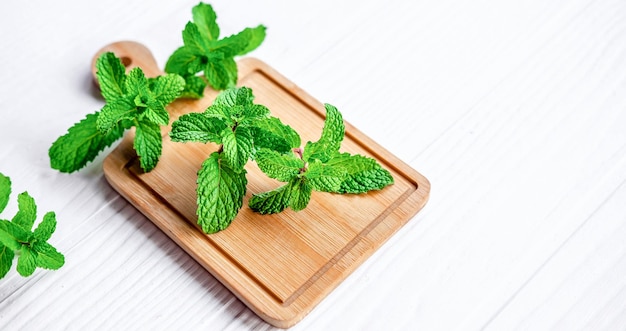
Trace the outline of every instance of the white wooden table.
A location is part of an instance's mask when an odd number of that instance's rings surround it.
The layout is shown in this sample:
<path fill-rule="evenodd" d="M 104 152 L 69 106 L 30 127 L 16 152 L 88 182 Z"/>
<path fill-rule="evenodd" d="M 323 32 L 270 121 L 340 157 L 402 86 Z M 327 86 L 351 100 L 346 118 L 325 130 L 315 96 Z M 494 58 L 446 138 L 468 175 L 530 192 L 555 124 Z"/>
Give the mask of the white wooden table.
<path fill-rule="evenodd" d="M 619 330 L 626 327 L 626 2 L 618 0 L 420 1 L 217 1 L 212 2 L 224 35 L 262 23 L 269 27 L 265 43 L 250 55 L 262 59 L 319 100 L 337 105 L 347 120 L 427 177 L 433 185 L 428 205 L 293 329 L 346 330 L 462 330 L 491 329 Z M 150 47 L 161 66 L 182 41 L 180 33 L 198 1 L 40 1 L 0 2 L 0 171 L 12 179 L 15 194 L 27 190 L 38 202 L 40 214 L 53 209 L 60 223 L 50 242 L 66 255 L 66 265 L 58 271 L 37 270 L 33 276 L 24 279 L 13 269 L 0 283 L 0 330 L 109 329 L 272 329 L 110 187 L 102 175 L 102 154 L 83 171 L 69 175 L 50 169 L 47 151 L 53 141 L 75 122 L 104 105 L 91 81 L 89 62 L 99 48 L 113 41 L 136 40 Z M 8 218 L 16 209 L 14 195 L 8 208 L 0 217 Z"/>

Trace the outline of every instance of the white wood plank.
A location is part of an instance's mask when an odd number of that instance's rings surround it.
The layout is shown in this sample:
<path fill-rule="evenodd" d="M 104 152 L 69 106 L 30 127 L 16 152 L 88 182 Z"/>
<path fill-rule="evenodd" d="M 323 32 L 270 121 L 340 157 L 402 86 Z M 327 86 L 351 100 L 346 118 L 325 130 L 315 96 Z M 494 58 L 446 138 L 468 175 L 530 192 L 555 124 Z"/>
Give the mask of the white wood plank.
<path fill-rule="evenodd" d="M 563 245 L 527 283 L 489 324 L 487 329 L 495 330 L 512 329 L 538 330 L 543 329 L 592 330 L 618 330 L 626 328 L 626 280 L 623 276 L 626 271 L 626 244 L 623 239 L 626 234 L 626 217 L 623 212 L 623 205 L 626 198 L 626 182 L 623 182 Z"/>

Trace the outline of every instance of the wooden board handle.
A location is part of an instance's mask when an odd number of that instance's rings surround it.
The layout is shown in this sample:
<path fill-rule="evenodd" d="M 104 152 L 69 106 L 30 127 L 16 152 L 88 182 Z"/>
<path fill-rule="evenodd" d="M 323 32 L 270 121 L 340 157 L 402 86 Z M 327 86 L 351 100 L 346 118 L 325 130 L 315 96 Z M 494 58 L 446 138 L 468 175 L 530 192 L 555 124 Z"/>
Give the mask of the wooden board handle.
<path fill-rule="evenodd" d="M 118 41 L 105 46 L 98 51 L 93 57 L 91 66 L 92 74 L 97 85 L 96 70 L 96 62 L 100 55 L 106 52 L 113 52 L 122 62 L 126 68 L 127 72 L 136 67 L 140 67 L 143 71 L 146 77 L 155 77 L 163 74 L 163 70 L 160 70 L 154 57 L 150 50 L 147 47 L 140 43 L 132 41 Z"/>

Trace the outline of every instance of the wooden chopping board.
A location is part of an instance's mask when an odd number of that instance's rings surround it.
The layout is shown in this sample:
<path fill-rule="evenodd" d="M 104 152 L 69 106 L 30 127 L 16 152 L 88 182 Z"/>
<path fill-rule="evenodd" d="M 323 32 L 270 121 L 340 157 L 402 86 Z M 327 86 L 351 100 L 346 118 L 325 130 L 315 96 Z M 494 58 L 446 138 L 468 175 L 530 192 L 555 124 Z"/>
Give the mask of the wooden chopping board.
<path fill-rule="evenodd" d="M 277 327 L 286 328 L 297 323 L 426 204 L 431 186 L 427 179 L 346 122 L 346 135 L 341 150 L 373 157 L 394 176 L 395 183 L 383 190 L 360 195 L 342 195 L 314 192 L 308 207 L 300 212 L 287 211 L 274 215 L 259 215 L 246 206 L 251 195 L 278 187 L 280 183 L 266 177 L 252 161 L 247 164 L 248 191 L 244 199 L 244 205 L 230 227 L 216 234 L 205 235 L 196 224 L 196 177 L 201 164 L 216 148 L 215 144 L 175 143 L 168 138 L 169 127 L 163 127 L 163 153 L 157 167 L 151 173 L 142 173 L 132 145 L 134 130 L 128 132 L 121 143 L 103 162 L 104 173 L 110 185 L 114 188 L 265 321 Z M 266 64 L 252 57 L 238 61 L 239 75 L 238 85 L 252 88 L 257 103 L 267 106 L 273 114 L 301 134 L 303 143 L 318 140 L 326 113 L 323 105 Z M 96 54 L 94 61 L 102 52 L 113 51 L 129 69 L 139 65 L 149 77 L 162 74 L 149 50 L 140 44 L 132 42 L 118 42 L 105 47 Z M 172 122 L 184 113 L 205 111 L 218 93 L 208 88 L 202 100 L 179 99 L 168 106 Z"/>

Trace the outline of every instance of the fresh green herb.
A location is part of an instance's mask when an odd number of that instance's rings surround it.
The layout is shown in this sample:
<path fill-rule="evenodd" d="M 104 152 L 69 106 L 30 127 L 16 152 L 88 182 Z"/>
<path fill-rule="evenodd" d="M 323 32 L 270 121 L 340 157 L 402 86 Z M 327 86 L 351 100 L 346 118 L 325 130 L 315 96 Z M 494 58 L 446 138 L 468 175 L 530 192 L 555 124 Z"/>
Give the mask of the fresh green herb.
<path fill-rule="evenodd" d="M 52 168 L 65 172 L 71 172 L 79 170 L 96 157 L 98 153 L 123 136 L 125 130 L 134 126 L 136 129 L 135 134 L 134 147 L 139 157 L 142 169 L 147 172 L 155 167 L 161 154 L 162 142 L 160 127 L 169 123 L 169 115 L 165 107 L 179 96 L 185 85 L 183 78 L 175 74 L 170 74 L 153 78 L 146 78 L 141 68 L 133 68 L 127 75 L 124 65 L 112 52 L 101 54 L 96 63 L 97 71 L 96 75 L 106 104 L 101 110 L 91 114 L 71 127 L 66 134 L 58 138 L 49 149 L 49 155 Z"/>
<path fill-rule="evenodd" d="M 18 256 L 17 265 L 17 272 L 24 277 L 30 276 L 37 267 L 55 270 L 64 265 L 65 260 L 63 255 L 47 242 L 56 228 L 56 218 L 54 212 L 49 212 L 44 215 L 43 219 L 33 232 L 32 228 L 36 219 L 37 208 L 34 200 L 26 191 L 18 195 L 18 211 L 11 221 L 0 219 L 0 278 L 4 277 L 10 269 L 16 255 Z M 0 213 L 4 210 L 8 203 L 11 190 L 11 180 L 0 172 Z"/>
<path fill-rule="evenodd" d="M 261 149 L 273 148 L 278 153 L 286 153 L 300 145 L 300 137 L 292 128 L 284 124 L 278 119 L 270 116 L 269 108 L 253 103 L 254 97 L 251 89 L 245 87 L 228 89 L 220 93 L 211 105 L 202 113 L 190 113 L 182 116 L 172 124 L 170 135 L 173 142 L 211 142 L 221 145 L 217 151 L 211 154 L 204 162 L 198 173 L 197 189 L 198 221 L 204 232 L 212 233 L 225 229 L 233 220 L 241 207 L 247 184 L 245 165 Z"/>
<path fill-rule="evenodd" d="M 306 144 L 303 151 L 300 147 L 300 137 L 292 128 L 284 124 L 277 118 L 269 116 L 269 108 L 254 103 L 251 89 L 244 87 L 229 89 L 219 94 L 213 104 L 203 113 L 191 113 L 182 116 L 172 124 L 171 139 L 178 142 L 211 142 L 222 145 L 206 159 L 199 170 L 197 184 L 198 222 L 205 233 L 213 233 L 224 229 L 232 223 L 242 205 L 247 183 L 245 165 L 248 161 L 254 159 L 262 171 L 269 177 L 287 183 L 274 190 L 254 195 L 249 202 L 250 207 L 261 214 L 278 213 L 288 207 L 296 211 L 302 210 L 308 205 L 313 190 L 334 193 L 362 193 L 383 188 L 393 182 L 393 177 L 373 159 L 360 155 L 338 152 L 346 130 L 341 115 L 335 107 L 326 104 L 327 115 L 320 139 Z"/>
<path fill-rule="evenodd" d="M 198 98 L 202 97 L 207 81 L 210 86 L 217 90 L 222 90 L 234 86 L 237 80 L 237 66 L 234 60 L 235 56 L 243 55 L 257 48 L 264 41 L 266 28 L 262 25 L 252 28 L 246 28 L 241 32 L 222 39 L 219 38 L 220 30 L 216 22 L 216 14 L 210 4 L 200 3 L 192 9 L 193 22 L 188 22 L 182 33 L 184 46 L 180 47 L 171 55 L 166 64 L 165 71 L 169 73 L 175 73 L 184 77 L 187 83 L 183 93 L 184 97 Z M 195 75 L 200 72 L 204 72 L 204 79 Z"/>
<path fill-rule="evenodd" d="M 267 176 L 287 183 L 274 190 L 254 195 L 249 202 L 250 208 L 262 214 L 278 213 L 289 207 L 293 210 L 298 211 L 304 209 L 309 202 L 313 190 L 318 191 L 336 193 L 363 193 L 373 190 L 379 190 L 393 183 L 393 178 L 389 172 L 381 167 L 374 159 L 360 155 L 354 155 L 339 152 L 345 129 L 341 114 L 333 105 L 325 104 L 327 114 L 320 139 L 315 142 L 308 141 L 303 151 L 297 148 L 293 154 L 281 154 L 269 149 L 262 149 L 257 154 L 256 161 L 259 167 Z"/>

